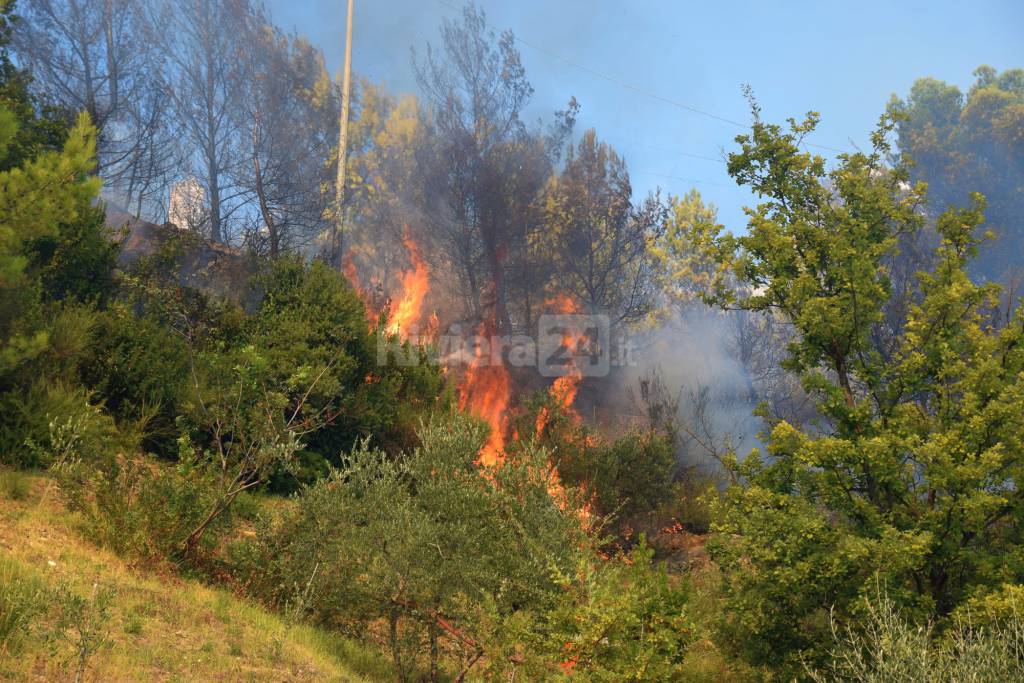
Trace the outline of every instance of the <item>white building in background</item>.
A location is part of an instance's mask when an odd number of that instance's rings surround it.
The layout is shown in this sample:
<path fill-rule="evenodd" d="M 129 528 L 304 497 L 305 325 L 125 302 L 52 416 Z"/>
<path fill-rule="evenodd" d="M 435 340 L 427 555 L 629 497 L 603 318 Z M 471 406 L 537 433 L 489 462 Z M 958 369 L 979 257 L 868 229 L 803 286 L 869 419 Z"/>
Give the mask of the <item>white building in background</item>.
<path fill-rule="evenodd" d="M 205 232 L 206 225 L 208 218 L 208 211 L 205 201 L 205 189 L 194 177 L 173 184 L 170 190 L 168 209 L 168 222 L 176 225 L 179 229 Z"/>

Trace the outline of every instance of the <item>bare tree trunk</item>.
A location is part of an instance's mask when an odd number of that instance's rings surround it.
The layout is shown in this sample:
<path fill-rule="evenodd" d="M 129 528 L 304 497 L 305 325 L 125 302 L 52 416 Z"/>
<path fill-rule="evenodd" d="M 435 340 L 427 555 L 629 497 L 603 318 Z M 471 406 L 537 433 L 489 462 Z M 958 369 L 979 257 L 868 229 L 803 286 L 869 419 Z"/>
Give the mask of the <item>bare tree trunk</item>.
<path fill-rule="evenodd" d="M 397 606 L 393 606 L 389 613 L 389 643 L 393 659 L 398 683 L 404 683 L 405 677 L 402 666 L 401 655 L 398 636 L 398 624 L 400 613 Z"/>
<path fill-rule="evenodd" d="M 259 145 L 260 115 L 258 110 L 254 116 L 253 139 L 253 151 L 254 183 L 261 214 L 267 229 L 270 246 L 270 254 L 274 259 L 279 255 L 280 247 L 280 238 L 274 218 L 269 208 L 264 190 L 262 172 L 259 156 Z"/>
<path fill-rule="evenodd" d="M 212 241 L 220 243 L 224 241 L 221 226 L 221 209 L 219 179 L 220 174 L 215 161 L 211 160 L 208 167 L 209 171 L 210 213 L 210 237 Z"/>
<path fill-rule="evenodd" d="M 210 195 L 210 238 L 216 242 L 223 242 L 223 237 L 221 222 L 220 174 L 217 143 L 218 133 L 215 115 L 213 109 L 215 86 L 214 78 L 215 60 L 210 42 L 206 40 L 203 46 L 204 51 L 206 75 L 206 96 L 205 100 L 206 114 L 206 149 L 208 173 L 208 188 Z"/>
<path fill-rule="evenodd" d="M 78 50 L 81 56 L 83 71 L 83 78 L 85 107 L 91 118 L 94 125 L 101 126 L 98 115 L 96 93 L 94 82 L 92 61 L 89 48 L 89 40 L 82 32 L 85 27 L 85 23 L 81 18 L 79 5 L 76 0 L 72 0 L 71 7 L 76 19 L 76 24 L 79 28 L 79 41 Z"/>
<path fill-rule="evenodd" d="M 511 326 L 507 305 L 507 293 L 503 265 L 503 246 L 494 244 L 486 244 L 485 249 L 493 290 L 494 319 L 498 334 L 509 334 Z"/>
<path fill-rule="evenodd" d="M 109 96 L 108 111 L 114 112 L 118 110 L 119 104 L 119 66 L 115 54 L 116 47 L 114 43 L 113 30 L 113 13 L 112 0 L 104 0 L 104 15 L 103 20 L 106 45 L 107 72 Z"/>
<path fill-rule="evenodd" d="M 438 661 L 439 657 L 438 636 L 438 630 L 436 621 L 431 621 L 428 627 L 428 632 L 430 656 L 430 664 L 429 679 L 432 683 L 436 683 L 439 679 L 439 672 Z"/>

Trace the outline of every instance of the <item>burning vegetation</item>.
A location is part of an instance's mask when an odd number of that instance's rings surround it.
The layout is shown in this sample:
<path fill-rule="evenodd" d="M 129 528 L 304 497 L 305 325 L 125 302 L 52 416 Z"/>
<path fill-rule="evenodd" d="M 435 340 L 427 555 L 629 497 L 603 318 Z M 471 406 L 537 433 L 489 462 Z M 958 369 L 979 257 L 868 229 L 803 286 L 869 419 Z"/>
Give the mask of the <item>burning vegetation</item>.
<path fill-rule="evenodd" d="M 437 39 L 413 54 L 417 93 L 399 96 L 346 68 L 336 84 L 315 44 L 274 24 L 264 4 L 248 0 L 0 0 L 0 491 L 6 511 L 69 512 L 84 536 L 165 581 L 180 571 L 220 585 L 279 614 L 286 638 L 268 652 L 243 640 L 222 654 L 256 677 L 317 628 L 360 639 L 377 663 L 350 676 L 413 680 L 1022 680 L 1024 568 L 1024 314 L 1020 294 L 1024 230 L 1024 71 L 980 68 L 969 90 L 925 78 L 889 104 L 864 149 L 824 159 L 816 139 L 819 115 L 769 124 L 749 89 L 750 128 L 725 144 L 722 172 L 758 197 L 731 233 L 696 189 L 678 197 L 637 191 L 624 157 L 595 130 L 579 130 L 580 102 L 569 96 L 543 113 L 511 32 L 497 32 L 473 3 L 443 19 Z M 102 647 L 111 624 L 125 623 L 123 643 L 150 631 L 137 609 L 111 618 L 107 597 L 121 579 L 68 582 L 58 559 L 40 569 L 0 547 L 0 677 L 30 678 L 72 661 L 75 679 L 194 678 L 186 658 L 127 673 L 119 668 L 137 659 Z"/>

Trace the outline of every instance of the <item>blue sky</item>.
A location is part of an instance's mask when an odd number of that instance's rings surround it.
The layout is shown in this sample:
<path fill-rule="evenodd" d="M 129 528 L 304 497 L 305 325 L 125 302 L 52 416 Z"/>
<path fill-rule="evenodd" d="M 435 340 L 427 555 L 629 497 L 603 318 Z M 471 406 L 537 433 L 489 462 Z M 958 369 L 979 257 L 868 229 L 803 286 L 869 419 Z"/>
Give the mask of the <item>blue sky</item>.
<path fill-rule="evenodd" d="M 752 86 L 767 120 L 778 121 L 816 109 L 823 121 L 811 142 L 844 150 L 863 145 L 892 93 L 905 94 L 916 77 L 929 76 L 967 87 L 978 64 L 989 64 L 999 69 L 1024 67 L 1024 0 L 973 2 L 884 2 L 879 0 L 795 2 L 703 2 L 656 0 L 479 0 L 492 26 L 515 32 L 529 78 L 536 90 L 527 115 L 548 119 L 574 95 L 582 106 L 577 130 L 593 127 L 626 158 L 637 196 L 661 186 L 663 192 L 681 194 L 694 187 L 719 207 L 720 218 L 731 230 L 743 230 L 742 206 L 754 202 L 750 194 L 733 183 L 720 160 L 723 150 L 732 149 L 737 126 L 666 103 L 652 94 L 734 121 L 748 122 L 749 114 L 740 89 L 744 83 Z M 353 70 L 400 92 L 416 92 L 409 48 L 437 42 L 441 18 L 457 16 L 461 0 L 356 0 Z M 344 0 L 268 0 L 272 16 L 281 27 L 303 33 L 323 48 L 332 72 L 340 70 L 344 33 Z"/>

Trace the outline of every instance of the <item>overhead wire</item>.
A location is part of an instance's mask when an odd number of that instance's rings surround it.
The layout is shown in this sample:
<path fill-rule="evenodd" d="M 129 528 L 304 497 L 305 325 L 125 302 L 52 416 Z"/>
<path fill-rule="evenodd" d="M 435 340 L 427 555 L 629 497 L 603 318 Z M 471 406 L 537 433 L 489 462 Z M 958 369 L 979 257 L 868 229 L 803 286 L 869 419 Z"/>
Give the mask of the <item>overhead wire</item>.
<path fill-rule="evenodd" d="M 610 75 L 599 70 L 566 57 L 523 38 L 513 33 L 513 39 L 517 42 L 532 49 L 584 72 L 612 83 L 622 88 L 648 97 L 652 99 L 686 111 L 741 128 L 746 129 L 749 125 L 711 112 L 663 95 Z M 805 146 L 837 153 L 845 153 L 846 150 L 804 141 Z M 447 0 L 435 0 L 441 5 L 453 11 L 460 11 L 459 7 Z M 488 22 L 485 24 L 493 30 L 500 31 Z M 686 156 L 701 157 L 693 154 L 685 153 Z"/>

